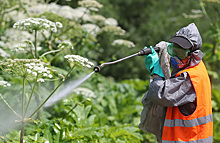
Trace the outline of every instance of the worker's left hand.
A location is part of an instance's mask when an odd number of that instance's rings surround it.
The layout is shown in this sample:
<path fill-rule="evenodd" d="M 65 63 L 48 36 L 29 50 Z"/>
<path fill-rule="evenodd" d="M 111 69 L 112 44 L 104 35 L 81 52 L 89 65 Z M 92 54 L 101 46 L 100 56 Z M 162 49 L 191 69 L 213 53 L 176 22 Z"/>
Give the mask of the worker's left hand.
<path fill-rule="evenodd" d="M 157 43 L 155 47 L 159 47 L 159 49 L 160 49 L 158 54 L 159 58 L 159 62 L 161 66 L 165 79 L 169 79 L 171 75 L 170 68 L 170 56 L 167 51 L 167 48 L 169 44 L 172 44 L 164 41 L 162 41 L 158 43 L 158 45 Z"/>
<path fill-rule="evenodd" d="M 156 74 L 160 76 L 160 77 L 164 77 L 164 75 L 161 67 L 159 63 L 159 59 L 158 55 L 155 50 L 154 50 L 152 46 L 150 46 L 150 48 L 152 52 L 152 54 L 146 55 L 145 56 L 145 65 L 147 69 L 150 73 L 150 75 Z M 147 48 L 146 46 L 145 48 Z"/>

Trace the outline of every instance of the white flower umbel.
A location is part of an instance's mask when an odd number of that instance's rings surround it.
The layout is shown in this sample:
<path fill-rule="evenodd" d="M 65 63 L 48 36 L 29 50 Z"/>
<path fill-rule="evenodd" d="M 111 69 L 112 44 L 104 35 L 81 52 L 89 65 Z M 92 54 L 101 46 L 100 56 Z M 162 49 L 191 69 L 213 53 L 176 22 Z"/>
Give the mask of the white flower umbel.
<path fill-rule="evenodd" d="M 100 15 L 92 15 L 91 18 L 93 23 L 95 23 L 102 26 L 103 25 L 104 25 L 106 18 L 104 16 Z"/>
<path fill-rule="evenodd" d="M 91 67 L 95 65 L 86 58 L 82 57 L 78 55 L 67 55 L 63 57 L 65 58 L 71 63 L 73 63 L 79 66 L 83 66 L 89 68 L 93 68 Z"/>
<path fill-rule="evenodd" d="M 89 9 L 88 11 L 87 9 L 83 7 L 79 7 L 75 9 L 71 8 L 73 7 L 67 6 L 61 6 L 59 10 L 60 11 L 54 12 L 52 13 L 55 13 L 60 16 L 61 16 L 70 20 L 79 21 L 77 20 L 82 19 L 84 21 L 90 21 L 90 17 L 88 13 Z"/>
<path fill-rule="evenodd" d="M 12 85 L 6 81 L 4 81 L 0 80 L 0 87 L 3 86 L 4 87 L 8 87 Z"/>
<path fill-rule="evenodd" d="M 102 28 L 103 33 L 104 32 L 113 33 L 111 34 L 122 36 L 125 34 L 125 29 L 124 31 L 121 27 L 117 26 L 114 26 L 108 25 Z"/>
<path fill-rule="evenodd" d="M 90 7 L 97 8 L 101 8 L 104 6 L 95 0 L 81 0 L 83 1 L 79 1 L 78 4 L 83 7 L 88 8 L 92 8 Z"/>
<path fill-rule="evenodd" d="M 34 58 L 38 58 L 37 45 L 38 47 L 37 42 L 37 38 L 38 40 L 37 35 L 38 31 L 42 32 L 47 31 L 57 32 L 57 27 L 62 27 L 62 24 L 59 22 L 55 23 L 49 20 L 40 18 L 29 18 L 27 19 L 21 20 L 17 22 L 13 25 L 13 28 L 22 30 L 32 32 L 34 32 L 35 38 L 34 37 L 35 41 L 34 50 L 35 51 L 33 56 Z"/>
<path fill-rule="evenodd" d="M 136 45 L 132 42 L 127 40 L 121 39 L 116 39 L 118 40 L 114 40 L 112 44 L 114 46 L 118 46 L 116 45 L 120 46 L 124 46 L 130 48 L 136 47 L 134 46 Z"/>
<path fill-rule="evenodd" d="M 29 7 L 25 8 L 27 9 L 27 13 L 32 15 L 34 14 L 36 14 L 34 15 L 39 14 L 37 15 L 42 14 L 45 12 L 49 9 L 48 7 L 50 6 L 42 3 L 37 3 L 39 4 Z"/>
<path fill-rule="evenodd" d="M 105 25 L 117 26 L 118 24 L 117 20 L 113 18 L 107 18 L 105 21 Z"/>
<path fill-rule="evenodd" d="M 62 24 L 59 22 L 55 23 L 49 20 L 40 18 L 29 18 L 27 19 L 21 20 L 17 22 L 13 25 L 13 28 L 22 30 L 27 31 L 38 31 L 51 30 L 53 32 L 57 32 L 57 27 L 60 28 L 62 27 Z"/>
<path fill-rule="evenodd" d="M 83 7 L 77 7 L 77 8 L 72 10 L 73 20 L 77 21 L 81 19 L 84 21 L 91 21 L 91 18 L 89 13 L 90 11 Z"/>
<path fill-rule="evenodd" d="M 1 61 L 0 66 L 4 71 L 5 71 L 12 75 L 17 76 L 25 77 L 29 78 L 27 77 L 33 78 L 31 77 L 36 77 L 38 78 L 37 81 L 44 82 L 44 79 L 42 78 L 51 78 L 53 77 L 52 73 L 57 71 L 50 68 L 49 68 L 47 64 L 37 59 L 7 59 L 6 62 L 2 63 Z"/>
<path fill-rule="evenodd" d="M 74 88 L 74 92 L 78 95 L 82 95 L 85 96 L 89 98 L 96 98 L 96 97 L 93 91 L 87 88 L 80 87 L 75 89 Z"/>
<path fill-rule="evenodd" d="M 83 24 L 82 27 L 82 29 L 86 30 L 86 31 L 94 36 L 95 36 L 99 33 L 100 29 L 97 25 L 93 24 Z"/>

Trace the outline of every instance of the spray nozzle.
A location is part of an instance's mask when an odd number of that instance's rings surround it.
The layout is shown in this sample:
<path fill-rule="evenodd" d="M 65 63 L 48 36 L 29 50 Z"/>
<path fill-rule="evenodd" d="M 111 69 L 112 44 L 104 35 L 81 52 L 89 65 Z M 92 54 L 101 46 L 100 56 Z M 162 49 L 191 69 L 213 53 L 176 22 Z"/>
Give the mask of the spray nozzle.
<path fill-rule="evenodd" d="M 99 66 L 95 66 L 93 70 L 96 72 L 99 72 L 101 69 L 101 65 L 97 65 Z"/>

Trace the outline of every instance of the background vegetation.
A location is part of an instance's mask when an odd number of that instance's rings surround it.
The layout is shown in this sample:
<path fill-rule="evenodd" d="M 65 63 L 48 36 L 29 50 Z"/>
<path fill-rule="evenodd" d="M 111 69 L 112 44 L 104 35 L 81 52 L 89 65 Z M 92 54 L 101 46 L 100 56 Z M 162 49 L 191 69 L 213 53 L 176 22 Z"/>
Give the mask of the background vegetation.
<path fill-rule="evenodd" d="M 214 122 L 214 142 L 220 142 L 220 82 L 219 77 L 220 45 L 220 0 L 189 0 L 185 1 L 177 0 L 156 1 L 150 0 L 85 0 L 81 1 L 75 0 L 5 0 L 0 0 L 0 10 L 1 14 L 0 21 L 0 99 L 0 142 L 74 142 L 127 142 L 149 142 L 153 143 L 157 141 L 153 135 L 142 132 L 138 127 L 142 107 L 141 100 L 149 85 L 149 74 L 145 68 L 143 57 L 135 57 L 113 65 L 106 66 L 98 73 L 92 74 L 92 70 L 82 66 L 82 62 L 72 61 L 63 56 L 70 55 L 79 55 L 92 62 L 96 65 L 118 59 L 135 53 L 145 46 L 155 45 L 161 41 L 168 41 L 181 28 L 193 22 L 197 25 L 203 40 L 202 50 L 204 54 L 203 60 L 208 70 L 212 85 L 212 99 Z M 27 70 L 23 76 L 17 67 L 26 70 L 24 65 L 27 60 L 37 59 L 46 64 L 53 78 L 49 78 L 42 75 L 42 79 L 29 74 Z M 50 28 L 42 26 L 37 27 L 25 25 L 22 29 L 13 25 L 23 19 L 27 20 L 29 17 L 45 19 L 51 21 Z M 51 102 L 50 106 L 41 105 L 52 95 L 56 88 L 69 87 L 68 96 L 63 92 L 58 96 L 66 96 L 58 102 Z M 80 79 L 91 72 L 92 76 L 77 88 L 70 86 L 73 80 Z M 27 59 L 23 62 L 14 65 L 15 69 L 8 71 L 13 68 L 8 63 L 8 59 Z"/>

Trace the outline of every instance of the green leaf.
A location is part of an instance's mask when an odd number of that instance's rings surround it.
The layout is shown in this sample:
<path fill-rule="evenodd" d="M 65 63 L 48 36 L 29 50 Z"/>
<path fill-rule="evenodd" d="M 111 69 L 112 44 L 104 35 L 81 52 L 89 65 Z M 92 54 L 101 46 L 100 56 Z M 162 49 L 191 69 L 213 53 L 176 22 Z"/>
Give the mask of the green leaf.
<path fill-rule="evenodd" d="M 65 70 L 58 67 L 52 66 L 51 67 L 52 69 L 57 70 L 59 74 L 65 75 L 69 72 Z"/>
<path fill-rule="evenodd" d="M 219 142 L 220 140 L 220 113 L 214 112 L 213 115 L 213 120 L 214 124 L 213 129 L 214 138 L 215 142 Z"/>
<path fill-rule="evenodd" d="M 213 88 L 212 91 L 212 98 L 213 102 L 212 100 L 213 107 L 214 109 L 219 110 L 220 108 L 220 93 L 218 89 L 217 88 Z"/>
<path fill-rule="evenodd" d="M 101 128 L 93 127 L 89 127 L 85 128 L 81 128 L 83 129 L 77 128 L 76 129 L 72 134 L 73 137 L 77 137 L 88 136 L 96 135 L 96 131 Z"/>
<path fill-rule="evenodd" d="M 90 125 L 94 124 L 94 121 L 96 117 L 96 115 L 91 115 L 88 119 Z"/>
<path fill-rule="evenodd" d="M 90 105 L 86 107 L 84 111 L 84 118 L 83 116 L 84 119 L 87 118 L 89 113 L 91 109 L 91 105 Z"/>

